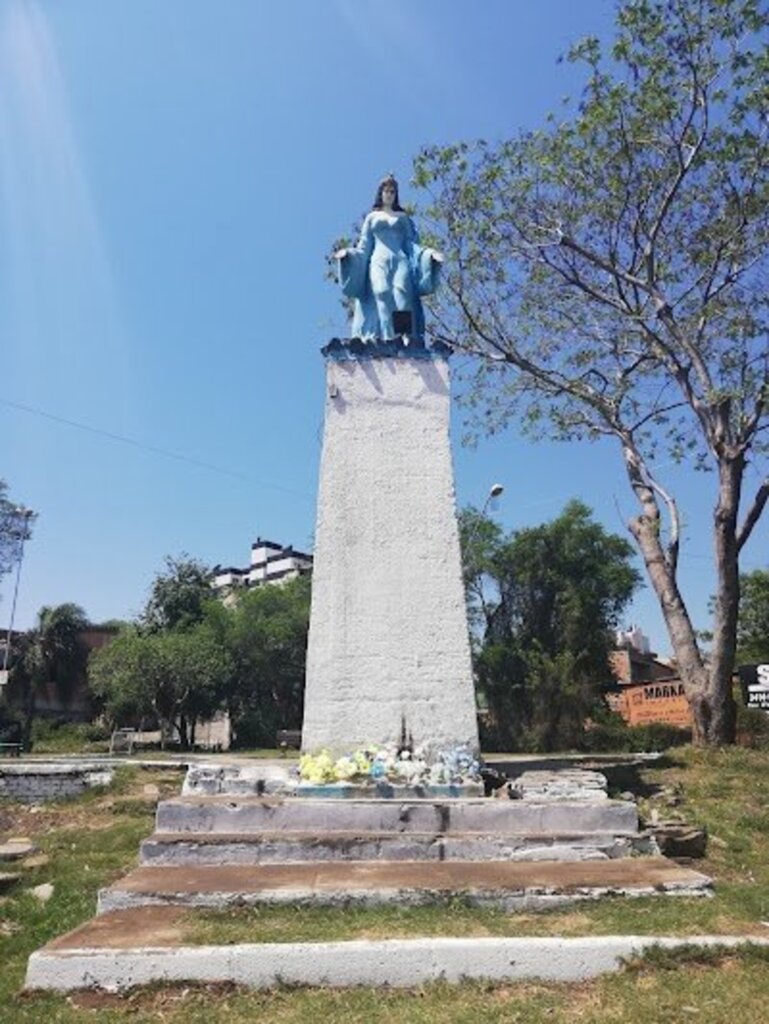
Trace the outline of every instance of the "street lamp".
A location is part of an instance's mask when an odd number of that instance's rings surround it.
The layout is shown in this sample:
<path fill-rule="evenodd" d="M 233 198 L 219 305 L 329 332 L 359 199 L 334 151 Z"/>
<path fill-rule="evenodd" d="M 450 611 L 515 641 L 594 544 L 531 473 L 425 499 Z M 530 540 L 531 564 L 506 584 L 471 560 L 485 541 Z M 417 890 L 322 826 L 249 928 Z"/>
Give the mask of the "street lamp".
<path fill-rule="evenodd" d="M 475 538 L 479 530 L 490 503 L 504 492 L 504 485 L 495 482 L 491 487 L 487 495 L 483 506 L 474 524 L 465 538 L 465 548 L 469 554 L 469 545 Z"/>
<path fill-rule="evenodd" d="M 488 507 L 492 500 L 496 499 L 498 497 L 504 492 L 504 487 L 502 484 L 496 483 L 491 486 L 480 515 L 482 516 L 485 514 Z"/>
<path fill-rule="evenodd" d="M 0 674 L 0 686 L 7 681 L 8 664 L 18 593 L 21 569 L 24 551 L 24 545 L 31 535 L 32 524 L 38 514 L 23 506 L 18 506 L 9 513 L 12 523 L 10 532 L 12 539 L 18 543 L 18 553 L 16 575 L 10 615 L 10 621 L 6 638 L 2 672 Z"/>

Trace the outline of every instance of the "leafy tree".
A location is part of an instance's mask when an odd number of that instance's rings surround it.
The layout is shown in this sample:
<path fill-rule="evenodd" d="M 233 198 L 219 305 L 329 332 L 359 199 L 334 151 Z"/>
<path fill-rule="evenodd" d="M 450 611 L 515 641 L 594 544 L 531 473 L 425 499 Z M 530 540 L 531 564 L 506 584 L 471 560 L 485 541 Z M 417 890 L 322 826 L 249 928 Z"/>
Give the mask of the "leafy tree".
<path fill-rule="evenodd" d="M 746 472 L 766 455 L 769 349 L 767 342 L 769 222 L 769 49 L 769 8 L 759 0 L 628 0 L 618 8 L 616 38 L 608 56 L 595 38 L 574 46 L 568 58 L 586 65 L 587 81 L 579 105 L 536 131 L 494 145 L 483 142 L 426 148 L 416 160 L 416 183 L 431 192 L 435 241 L 448 255 L 447 287 L 434 310 L 433 333 L 478 358 L 469 400 L 484 430 L 494 433 L 518 417 L 531 433 L 565 440 L 613 438 L 639 511 L 629 524 L 662 611 L 693 714 L 695 743 L 716 745 L 734 739 L 734 706 L 731 694 L 739 598 L 739 557 L 769 498 L 765 467 L 756 486 Z M 681 509 L 664 480 L 660 461 L 672 456 L 714 473 L 712 520 L 716 597 L 710 662 L 703 657 L 678 580 Z"/>
<path fill-rule="evenodd" d="M 75 603 L 65 603 L 57 606 L 45 606 L 39 610 L 36 626 L 16 641 L 9 683 L 9 698 L 23 707 L 25 720 L 24 743 L 28 746 L 39 693 L 46 685 L 53 684 L 62 703 L 66 705 L 70 701 L 76 685 L 86 679 L 87 650 L 82 638 L 82 632 L 90 625 L 83 609 Z"/>
<path fill-rule="evenodd" d="M 209 567 L 198 560 L 183 554 L 178 557 L 167 556 L 165 560 L 165 570 L 157 575 L 152 585 L 149 599 L 140 618 L 141 625 L 153 632 L 172 629 L 185 629 L 195 625 L 203 620 L 206 604 L 213 599 L 211 584 L 213 573 Z"/>
<path fill-rule="evenodd" d="M 481 611 L 475 646 L 476 675 L 495 722 L 494 741 L 517 748 L 552 750 L 576 745 L 586 720 L 600 700 L 601 686 L 611 676 L 607 657 L 612 645 L 612 633 L 640 578 L 630 562 L 633 547 L 621 537 L 606 532 L 583 503 L 572 500 L 555 520 L 540 526 L 519 530 L 507 537 L 474 510 L 463 513 L 460 523 L 468 575 L 466 581 L 469 602 Z"/>
<path fill-rule="evenodd" d="M 206 624 L 199 624 L 184 630 L 147 633 L 131 627 L 91 656 L 89 670 L 92 689 L 104 702 L 106 712 L 114 723 L 134 722 L 147 716 L 160 719 L 164 734 L 171 727 L 178 733 L 181 746 L 186 750 L 193 742 L 197 721 L 212 717 L 223 705 L 232 680 L 232 664 L 218 637 Z"/>
<path fill-rule="evenodd" d="M 740 577 L 741 595 L 737 640 L 740 660 L 746 663 L 769 661 L 769 570 L 755 570 Z"/>
<path fill-rule="evenodd" d="M 273 746 L 277 729 L 299 729 L 302 725 L 307 636 L 309 620 L 310 583 L 307 577 L 299 577 L 284 584 L 254 588 L 242 594 L 233 608 L 215 604 L 209 608 L 208 621 L 217 632 L 233 663 L 235 682 L 229 696 L 229 705 L 237 742 L 241 745 Z"/>
<path fill-rule="evenodd" d="M 460 511 L 458 516 L 461 542 L 463 576 L 472 643 L 475 647 L 489 623 L 492 607 L 489 603 L 489 583 L 495 578 L 500 565 L 500 553 L 504 543 L 501 527 L 491 518 L 471 505 Z"/>
<path fill-rule="evenodd" d="M 162 684 L 162 680 L 157 678 L 157 661 L 154 656 L 154 637 L 140 632 L 134 625 L 128 625 L 116 637 L 102 647 L 92 652 L 88 664 L 89 684 L 92 691 L 103 703 L 105 713 L 111 723 L 118 726 L 138 722 L 144 717 L 155 716 L 153 697 L 155 689 Z"/>

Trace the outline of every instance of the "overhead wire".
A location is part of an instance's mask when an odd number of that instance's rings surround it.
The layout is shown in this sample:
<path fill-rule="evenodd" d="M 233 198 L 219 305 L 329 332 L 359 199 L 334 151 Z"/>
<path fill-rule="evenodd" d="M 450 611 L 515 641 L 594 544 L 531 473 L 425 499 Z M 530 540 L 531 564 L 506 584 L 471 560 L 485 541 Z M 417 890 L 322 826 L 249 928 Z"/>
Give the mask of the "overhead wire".
<path fill-rule="evenodd" d="M 121 443 L 158 455 L 202 468 L 237 479 L 259 484 L 270 489 L 305 499 L 310 500 L 311 496 L 307 493 L 273 483 L 190 456 L 143 442 L 133 438 L 61 416 L 44 410 L 8 399 L 0 396 L 0 403 L 14 409 Z"/>

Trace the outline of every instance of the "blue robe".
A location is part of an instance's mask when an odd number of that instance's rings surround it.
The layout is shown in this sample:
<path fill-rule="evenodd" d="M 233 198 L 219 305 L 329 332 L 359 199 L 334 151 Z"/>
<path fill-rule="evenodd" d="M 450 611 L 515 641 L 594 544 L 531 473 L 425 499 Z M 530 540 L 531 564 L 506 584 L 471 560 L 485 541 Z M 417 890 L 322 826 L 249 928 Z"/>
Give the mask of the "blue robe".
<path fill-rule="evenodd" d="M 412 327 L 410 337 L 422 340 L 424 333 L 424 317 L 420 296 L 433 293 L 438 285 L 441 264 L 434 259 L 432 250 L 421 248 L 414 223 L 408 215 L 389 214 L 382 210 L 373 210 L 366 216 L 358 245 L 339 260 L 339 279 L 344 294 L 354 300 L 351 338 L 386 340 L 396 336 L 391 313 L 406 309 L 412 313 Z"/>

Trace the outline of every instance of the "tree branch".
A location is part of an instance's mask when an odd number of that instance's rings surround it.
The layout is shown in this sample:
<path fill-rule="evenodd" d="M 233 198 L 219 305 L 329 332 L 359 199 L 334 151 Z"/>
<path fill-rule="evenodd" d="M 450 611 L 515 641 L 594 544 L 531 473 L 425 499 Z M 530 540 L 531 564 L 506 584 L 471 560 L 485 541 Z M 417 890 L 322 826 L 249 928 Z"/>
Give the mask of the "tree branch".
<path fill-rule="evenodd" d="M 737 550 L 740 551 L 750 536 L 752 531 L 759 519 L 769 499 L 769 477 L 767 477 L 759 487 L 752 504 L 746 515 L 745 519 L 736 534 L 736 540 Z"/>

